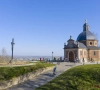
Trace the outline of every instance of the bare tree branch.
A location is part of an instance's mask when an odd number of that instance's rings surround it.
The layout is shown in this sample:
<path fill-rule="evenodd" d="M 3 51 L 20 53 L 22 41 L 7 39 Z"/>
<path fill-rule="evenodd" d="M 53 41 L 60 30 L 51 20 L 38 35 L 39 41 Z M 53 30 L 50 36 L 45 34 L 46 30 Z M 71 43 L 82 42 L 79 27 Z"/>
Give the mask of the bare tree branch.
<path fill-rule="evenodd" d="M 5 48 L 2 48 L 1 52 L 0 61 L 2 63 L 8 63 L 9 61 L 9 57 L 8 56 Z"/>

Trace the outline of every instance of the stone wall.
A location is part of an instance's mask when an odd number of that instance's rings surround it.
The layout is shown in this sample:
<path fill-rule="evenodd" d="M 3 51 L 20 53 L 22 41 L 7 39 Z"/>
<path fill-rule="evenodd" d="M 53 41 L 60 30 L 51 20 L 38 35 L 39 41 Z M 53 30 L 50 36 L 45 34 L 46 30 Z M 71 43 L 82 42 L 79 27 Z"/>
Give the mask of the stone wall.
<path fill-rule="evenodd" d="M 46 67 L 48 68 L 44 68 L 31 72 L 24 75 L 22 75 L 18 77 L 14 78 L 10 80 L 0 82 L 0 90 L 6 89 L 14 85 L 16 85 L 23 82 L 33 78 L 36 76 L 49 70 L 52 70 L 54 68 L 52 67 Z"/>
<path fill-rule="evenodd" d="M 67 58 L 69 61 L 69 53 L 71 50 L 74 54 L 74 60 L 77 56 L 78 58 L 78 49 L 65 49 L 64 52 L 64 58 Z"/>
<path fill-rule="evenodd" d="M 98 45 L 98 41 L 96 40 L 87 40 L 86 42 L 87 46 L 97 46 Z M 91 41 L 92 45 L 90 45 L 90 43 Z"/>
<path fill-rule="evenodd" d="M 88 57 L 88 53 L 87 49 L 79 49 L 79 59 L 87 58 Z"/>

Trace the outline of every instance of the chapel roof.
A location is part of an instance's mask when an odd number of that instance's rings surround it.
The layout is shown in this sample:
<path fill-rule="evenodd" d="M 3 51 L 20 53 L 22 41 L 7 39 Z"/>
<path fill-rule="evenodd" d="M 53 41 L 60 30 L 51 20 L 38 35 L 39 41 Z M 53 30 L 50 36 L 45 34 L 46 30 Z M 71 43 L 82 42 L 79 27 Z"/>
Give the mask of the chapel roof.
<path fill-rule="evenodd" d="M 83 32 L 80 33 L 77 38 L 77 41 L 88 40 L 97 40 L 95 35 L 89 30 L 89 26 L 86 20 L 85 23 L 83 26 Z"/>

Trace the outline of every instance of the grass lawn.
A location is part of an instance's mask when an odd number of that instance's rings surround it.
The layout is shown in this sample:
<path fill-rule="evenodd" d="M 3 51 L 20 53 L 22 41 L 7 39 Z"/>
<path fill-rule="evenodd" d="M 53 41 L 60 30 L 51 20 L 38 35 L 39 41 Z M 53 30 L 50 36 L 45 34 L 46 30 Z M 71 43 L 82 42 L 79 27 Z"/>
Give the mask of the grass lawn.
<path fill-rule="evenodd" d="M 14 67 L 0 67 L 0 82 L 4 80 L 9 80 L 15 77 L 17 77 L 21 75 L 23 75 L 29 72 L 31 72 L 37 70 L 41 68 L 47 68 L 45 67 L 55 66 L 53 64 L 45 63 L 36 63 L 35 65 L 25 66 L 20 66 L 16 67 L 18 66 Z"/>
<path fill-rule="evenodd" d="M 46 84 L 36 89 L 37 90 L 100 90 L 100 65 L 98 64 L 94 64 L 92 65 L 83 65 L 74 67 L 68 70 L 62 74 Z"/>

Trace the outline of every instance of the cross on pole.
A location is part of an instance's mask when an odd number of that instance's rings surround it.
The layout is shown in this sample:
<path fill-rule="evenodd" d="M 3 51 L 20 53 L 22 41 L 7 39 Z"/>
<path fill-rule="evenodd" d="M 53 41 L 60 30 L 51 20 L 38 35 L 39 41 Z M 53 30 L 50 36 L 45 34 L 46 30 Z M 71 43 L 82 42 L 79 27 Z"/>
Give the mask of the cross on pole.
<path fill-rule="evenodd" d="M 11 47 L 12 51 L 12 55 L 11 59 L 13 60 L 13 48 L 15 43 L 14 42 L 14 38 L 12 38 L 12 40 L 11 44 L 12 48 Z"/>

